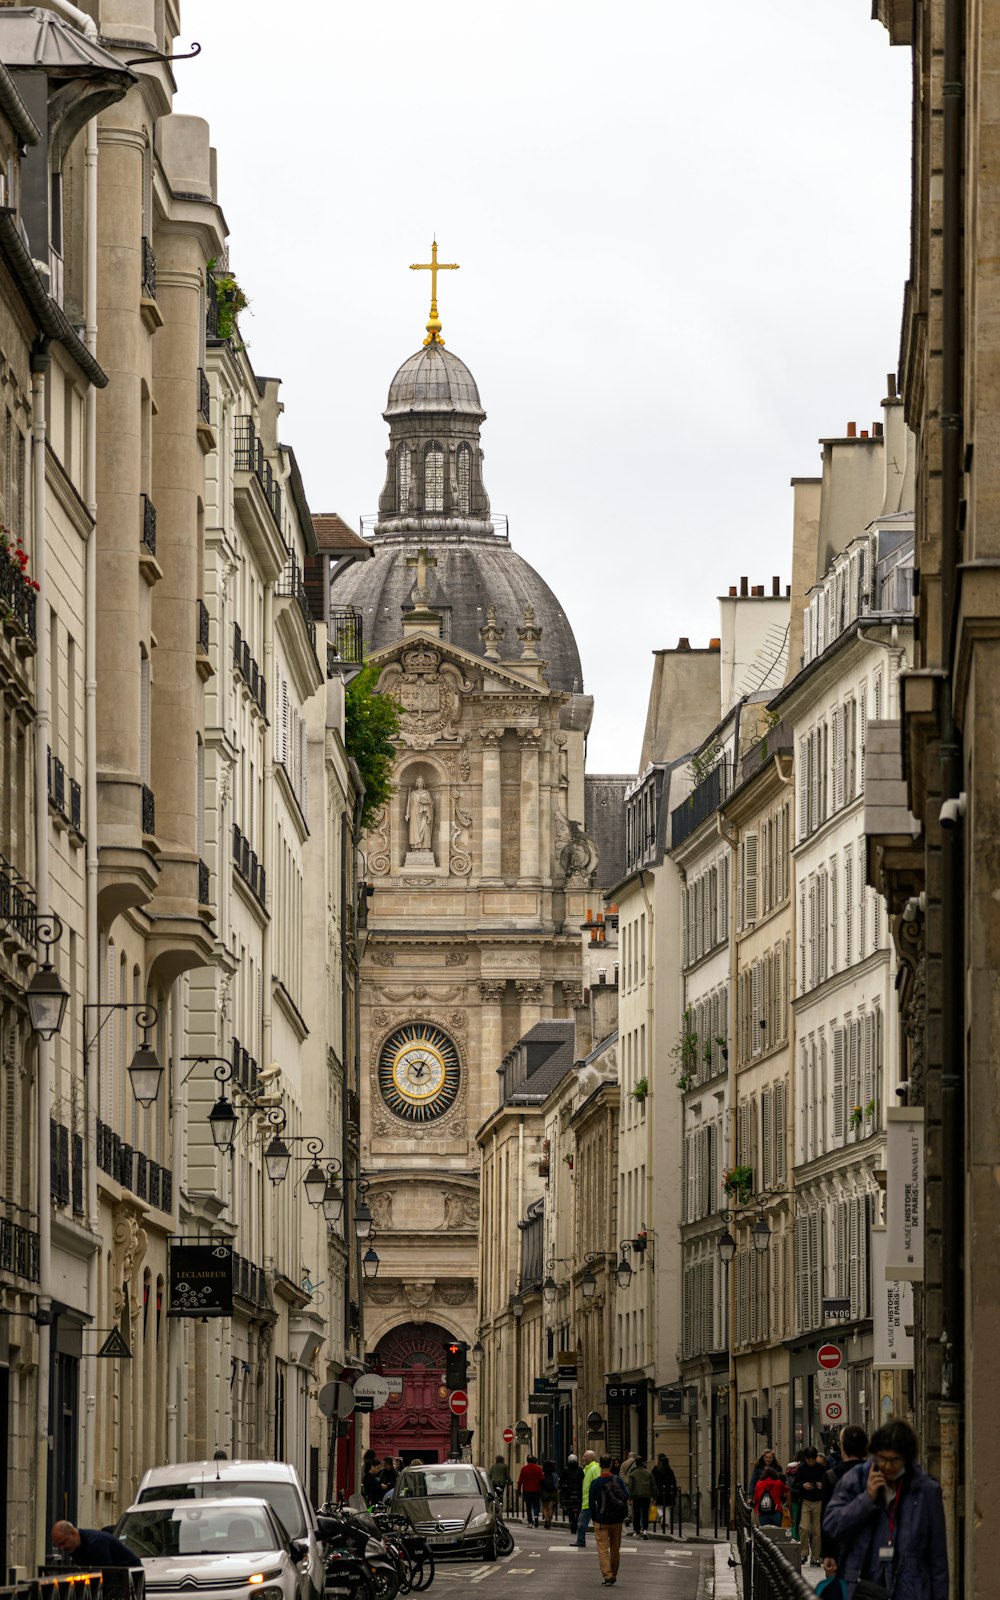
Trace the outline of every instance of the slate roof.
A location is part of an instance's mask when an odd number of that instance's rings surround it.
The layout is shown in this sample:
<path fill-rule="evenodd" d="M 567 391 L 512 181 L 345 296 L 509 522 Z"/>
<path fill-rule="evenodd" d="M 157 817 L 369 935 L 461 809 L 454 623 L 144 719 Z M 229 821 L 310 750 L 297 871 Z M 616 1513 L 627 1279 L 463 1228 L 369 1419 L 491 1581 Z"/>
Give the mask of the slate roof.
<path fill-rule="evenodd" d="M 350 553 L 359 556 L 369 557 L 373 552 L 369 542 L 358 535 L 337 513 L 313 513 L 312 521 L 319 550 L 340 554 Z"/>
<path fill-rule="evenodd" d="M 633 776 L 593 774 L 585 776 L 585 810 L 584 825 L 587 833 L 596 844 L 599 852 L 596 887 L 603 890 L 621 881 L 625 874 L 626 851 L 625 830 L 625 793 L 635 780 Z"/>

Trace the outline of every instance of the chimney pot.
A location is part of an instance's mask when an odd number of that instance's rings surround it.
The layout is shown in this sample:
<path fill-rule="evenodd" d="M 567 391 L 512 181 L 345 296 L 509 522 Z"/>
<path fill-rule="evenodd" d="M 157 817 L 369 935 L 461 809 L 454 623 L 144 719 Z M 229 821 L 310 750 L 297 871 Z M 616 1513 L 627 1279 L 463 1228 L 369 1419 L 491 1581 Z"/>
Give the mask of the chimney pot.
<path fill-rule="evenodd" d="M 869 434 L 868 430 L 861 430 L 860 435 L 860 439 L 869 439 Z"/>
<path fill-rule="evenodd" d="M 732 584 L 729 588 L 729 597 L 737 597 L 737 586 Z"/>
<path fill-rule="evenodd" d="M 776 575 L 772 577 L 772 597 L 779 597 L 781 592 L 780 577 Z"/>
<path fill-rule="evenodd" d="M 740 583 L 740 597 L 747 597 L 749 592 L 748 587 L 748 576 L 741 576 Z"/>
<path fill-rule="evenodd" d="M 891 372 L 887 374 L 887 397 L 894 400 L 897 396 L 896 374 Z"/>
<path fill-rule="evenodd" d="M 847 438 L 855 438 L 857 434 L 856 422 L 852 421 L 847 423 L 846 434 Z"/>
<path fill-rule="evenodd" d="M 714 652 L 719 652 L 721 649 L 721 640 L 718 638 L 712 638 L 709 642 L 709 651 Z"/>
<path fill-rule="evenodd" d="M 593 911 L 590 909 L 588 909 L 585 914 L 587 923 L 590 924 L 593 919 Z"/>
<path fill-rule="evenodd" d="M 680 651 L 689 651 L 691 647 L 690 642 L 688 637 L 681 637 L 678 641 L 677 649 Z"/>
<path fill-rule="evenodd" d="M 763 585 L 754 585 L 751 592 L 753 597 L 763 597 L 764 589 Z"/>
<path fill-rule="evenodd" d="M 883 438 L 884 434 L 884 427 L 882 422 L 878 421 L 878 422 L 873 423 L 873 436 L 877 439 Z"/>

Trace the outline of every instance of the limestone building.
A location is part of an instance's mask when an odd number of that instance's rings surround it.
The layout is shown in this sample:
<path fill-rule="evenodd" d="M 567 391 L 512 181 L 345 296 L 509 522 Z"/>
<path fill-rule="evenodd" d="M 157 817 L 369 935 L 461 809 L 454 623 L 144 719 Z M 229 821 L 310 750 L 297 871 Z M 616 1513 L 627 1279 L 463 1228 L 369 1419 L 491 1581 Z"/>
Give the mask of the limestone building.
<path fill-rule="evenodd" d="M 485 415 L 472 372 L 443 345 L 434 314 L 425 345 L 402 364 L 389 389 L 387 472 L 369 559 L 334 574 L 332 605 L 357 608 L 381 689 L 396 697 L 402 709 L 393 794 L 364 841 L 372 896 L 362 1004 L 363 1156 L 378 1233 L 379 1279 L 369 1288 L 368 1343 L 386 1372 L 440 1369 L 446 1337 L 475 1342 L 479 1165 L 475 1131 L 496 1105 L 496 1068 L 512 1045 L 542 1019 L 568 1017 L 580 989 L 579 926 L 599 855 L 585 828 L 585 743 L 591 715 L 572 629 L 554 593 L 509 542 L 503 520 L 493 518 L 483 480 L 480 429 Z M 431 1409 L 433 1438 L 417 1438 L 416 1382 L 407 1381 L 399 1404 L 380 1413 L 372 1430 L 378 1447 L 438 1449 L 447 1422 L 441 1399 Z"/>

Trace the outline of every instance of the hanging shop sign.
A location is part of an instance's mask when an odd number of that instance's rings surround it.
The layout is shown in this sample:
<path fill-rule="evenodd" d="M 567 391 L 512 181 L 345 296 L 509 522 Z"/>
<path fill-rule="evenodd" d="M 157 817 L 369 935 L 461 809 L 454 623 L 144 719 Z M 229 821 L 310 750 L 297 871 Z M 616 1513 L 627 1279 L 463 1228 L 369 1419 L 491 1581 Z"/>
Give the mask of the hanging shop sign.
<path fill-rule="evenodd" d="M 181 1316 L 198 1318 L 231 1316 L 233 1311 L 233 1252 L 227 1242 L 210 1241 L 203 1243 L 172 1243 L 169 1250 L 168 1267 L 169 1303 L 168 1316 Z"/>
<path fill-rule="evenodd" d="M 607 1383 L 606 1388 L 606 1401 L 607 1405 L 628 1406 L 639 1406 L 646 1392 L 646 1385 L 638 1383 Z"/>
<path fill-rule="evenodd" d="M 924 1108 L 890 1108 L 887 1114 L 886 1247 L 885 1272 L 894 1281 L 924 1281 L 924 1220 L 925 1198 L 924 1147 Z"/>
<path fill-rule="evenodd" d="M 909 1281 L 887 1279 L 885 1266 L 887 1233 L 885 1228 L 874 1228 L 871 1234 L 873 1313 L 873 1365 L 876 1369 L 893 1367 L 910 1368 L 914 1365 L 913 1323 L 914 1319 L 912 1285 Z"/>

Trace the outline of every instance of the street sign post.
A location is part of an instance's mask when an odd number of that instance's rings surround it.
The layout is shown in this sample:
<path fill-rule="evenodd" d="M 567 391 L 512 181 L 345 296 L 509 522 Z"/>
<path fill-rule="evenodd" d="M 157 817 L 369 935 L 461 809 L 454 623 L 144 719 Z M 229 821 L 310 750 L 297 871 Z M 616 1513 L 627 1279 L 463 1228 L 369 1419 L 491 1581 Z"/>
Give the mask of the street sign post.
<path fill-rule="evenodd" d="M 841 1367 L 843 1360 L 843 1351 L 839 1345 L 827 1343 L 821 1346 L 817 1353 L 817 1362 L 820 1369 L 831 1370 Z"/>
<path fill-rule="evenodd" d="M 847 1402 L 846 1388 L 838 1391 L 828 1391 L 821 1394 L 820 1399 L 820 1408 L 821 1424 L 825 1427 L 840 1427 L 846 1422 Z"/>
<path fill-rule="evenodd" d="M 456 1390 L 449 1395 L 449 1407 L 452 1413 L 457 1417 L 464 1417 L 468 1410 L 468 1393 L 462 1390 Z"/>
<path fill-rule="evenodd" d="M 350 1416 L 355 1407 L 354 1393 L 350 1385 L 344 1382 L 332 1381 L 323 1386 L 318 1393 L 317 1402 L 321 1413 L 328 1418 L 344 1419 Z"/>
<path fill-rule="evenodd" d="M 508 1444 L 512 1443 L 514 1439 L 514 1430 L 509 1426 L 504 1428 L 502 1435 L 503 1441 Z"/>
<path fill-rule="evenodd" d="M 374 1410 L 385 1406 L 389 1396 L 389 1384 L 380 1374 L 365 1374 L 356 1380 L 353 1391 L 356 1410 Z M 371 1404 L 366 1406 L 364 1402 L 370 1400 Z"/>
<path fill-rule="evenodd" d="M 833 1393 L 845 1389 L 844 1373 L 834 1368 L 833 1370 L 820 1370 L 816 1375 L 814 1381 L 816 1389 L 819 1394 Z"/>

